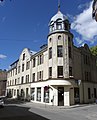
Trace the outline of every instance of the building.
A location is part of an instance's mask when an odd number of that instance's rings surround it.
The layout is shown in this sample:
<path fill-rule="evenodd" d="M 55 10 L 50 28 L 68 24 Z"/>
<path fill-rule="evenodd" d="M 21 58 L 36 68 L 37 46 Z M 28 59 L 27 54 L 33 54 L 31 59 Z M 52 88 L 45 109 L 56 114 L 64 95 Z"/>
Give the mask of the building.
<path fill-rule="evenodd" d="M 93 18 L 97 21 L 97 0 L 94 0 L 93 3 L 93 5 L 92 10 L 93 8 L 92 13 Z"/>
<path fill-rule="evenodd" d="M 7 71 L 5 70 L 0 70 L 0 96 L 5 96 L 6 94 L 6 88 L 7 76 Z"/>
<path fill-rule="evenodd" d="M 26 48 L 23 50 L 18 60 L 11 64 L 11 68 L 8 72 L 7 81 L 7 92 L 11 94 L 13 98 L 17 98 L 19 96 L 24 98 L 25 99 L 29 96 L 31 97 L 31 101 L 36 102 L 43 103 L 47 102 L 46 103 L 50 105 L 61 106 L 69 106 L 74 104 L 83 103 L 87 103 L 94 102 L 97 96 L 97 75 L 96 58 L 91 53 L 87 44 L 81 47 L 78 47 L 74 46 L 73 41 L 73 35 L 70 31 L 70 23 L 67 17 L 61 13 L 60 9 L 58 9 L 58 11 L 56 15 L 52 17 L 49 23 L 49 29 L 48 40 L 47 45 L 43 45 L 40 50 L 40 51 L 34 54 L 28 49 Z"/>

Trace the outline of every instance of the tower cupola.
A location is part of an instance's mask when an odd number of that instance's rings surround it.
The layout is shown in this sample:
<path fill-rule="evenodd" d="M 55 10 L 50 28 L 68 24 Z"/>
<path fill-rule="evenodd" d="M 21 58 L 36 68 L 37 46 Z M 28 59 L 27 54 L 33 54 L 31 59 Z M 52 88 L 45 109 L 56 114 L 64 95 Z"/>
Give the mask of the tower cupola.
<path fill-rule="evenodd" d="M 65 16 L 65 15 L 61 13 L 60 9 L 58 7 L 58 10 L 57 14 L 52 17 L 49 24 L 49 33 L 51 33 L 61 31 L 69 31 L 70 29 L 70 24 L 68 20 L 67 16 Z"/>

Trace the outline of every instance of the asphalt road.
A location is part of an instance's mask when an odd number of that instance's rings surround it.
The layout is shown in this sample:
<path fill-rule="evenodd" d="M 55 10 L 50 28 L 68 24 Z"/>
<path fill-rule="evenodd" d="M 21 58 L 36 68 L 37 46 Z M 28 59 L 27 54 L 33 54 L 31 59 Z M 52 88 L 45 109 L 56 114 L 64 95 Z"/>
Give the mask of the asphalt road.
<path fill-rule="evenodd" d="M 46 106 L 46 109 L 44 105 L 31 103 L 26 103 L 28 104 L 23 104 L 23 105 L 28 107 L 29 105 L 30 109 L 29 109 L 32 113 L 36 113 L 41 116 L 42 116 L 51 120 L 97 120 L 97 104 L 88 104 L 84 105 L 86 104 L 80 106 L 76 106 L 65 108 L 67 107 L 58 107 L 50 106 Z"/>
<path fill-rule="evenodd" d="M 97 120 L 97 104 L 88 104 L 84 105 L 86 104 L 70 107 L 63 107 L 65 106 L 61 107 L 51 106 L 45 104 L 41 104 L 29 102 L 26 103 L 26 102 L 7 101 L 7 103 L 5 107 L 0 109 L 0 120 Z"/>
<path fill-rule="evenodd" d="M 0 120 L 50 120 L 48 119 L 47 119 L 41 116 L 29 111 L 29 108 L 25 107 L 27 108 L 13 105 L 7 105 L 3 108 L 0 108 Z"/>

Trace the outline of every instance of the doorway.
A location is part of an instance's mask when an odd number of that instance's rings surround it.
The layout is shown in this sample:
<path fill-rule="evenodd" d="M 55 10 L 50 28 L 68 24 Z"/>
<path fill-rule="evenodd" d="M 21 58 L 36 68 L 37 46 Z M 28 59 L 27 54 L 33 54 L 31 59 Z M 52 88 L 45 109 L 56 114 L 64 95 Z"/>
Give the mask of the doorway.
<path fill-rule="evenodd" d="M 80 103 L 80 99 L 79 88 L 74 88 L 74 96 L 75 104 L 79 104 Z"/>
<path fill-rule="evenodd" d="M 58 87 L 58 106 L 64 106 L 64 87 Z"/>

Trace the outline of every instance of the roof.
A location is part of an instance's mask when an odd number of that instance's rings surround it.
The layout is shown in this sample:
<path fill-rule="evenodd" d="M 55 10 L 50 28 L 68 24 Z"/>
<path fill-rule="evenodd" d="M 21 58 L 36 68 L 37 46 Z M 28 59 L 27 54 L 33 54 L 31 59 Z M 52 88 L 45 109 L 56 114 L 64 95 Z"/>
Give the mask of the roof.
<path fill-rule="evenodd" d="M 56 15 L 55 15 L 51 18 L 50 23 L 53 22 L 57 21 L 59 19 L 63 21 L 66 20 L 68 20 L 67 16 L 66 16 L 59 11 L 58 11 Z"/>

